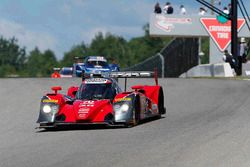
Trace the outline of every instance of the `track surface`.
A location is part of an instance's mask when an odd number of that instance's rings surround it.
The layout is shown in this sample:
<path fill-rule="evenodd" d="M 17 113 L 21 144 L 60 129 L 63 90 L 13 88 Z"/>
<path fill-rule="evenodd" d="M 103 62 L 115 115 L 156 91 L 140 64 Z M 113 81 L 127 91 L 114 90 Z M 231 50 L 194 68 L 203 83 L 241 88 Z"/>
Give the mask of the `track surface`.
<path fill-rule="evenodd" d="M 62 85 L 65 90 L 70 84 L 79 85 L 80 79 L 60 79 L 56 80 L 50 79 L 0 79 L 0 92 L 1 96 L 0 111 L 0 167 L 64 167 L 73 166 L 96 167 L 106 167 L 110 166 L 121 167 L 127 166 L 152 167 L 162 166 L 187 167 L 235 166 L 250 167 L 250 81 L 217 80 L 203 79 L 167 79 L 160 80 L 160 84 L 164 87 L 165 99 L 167 110 L 166 118 L 150 121 L 133 128 L 107 129 L 80 129 L 48 132 L 34 129 L 37 125 L 35 124 L 38 115 L 40 96 L 49 91 L 52 85 Z M 143 83 L 148 83 L 149 80 L 143 80 Z"/>

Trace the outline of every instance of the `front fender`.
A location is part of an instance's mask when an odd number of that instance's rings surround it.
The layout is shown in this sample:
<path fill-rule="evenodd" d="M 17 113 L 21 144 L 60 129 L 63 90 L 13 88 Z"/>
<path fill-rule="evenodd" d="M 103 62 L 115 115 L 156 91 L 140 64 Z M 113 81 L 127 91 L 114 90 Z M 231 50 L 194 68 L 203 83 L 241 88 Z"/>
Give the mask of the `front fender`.
<path fill-rule="evenodd" d="M 135 111 L 136 101 L 136 94 L 133 93 L 122 97 L 119 96 L 119 95 L 115 97 L 113 105 L 114 117 L 116 119 L 114 119 L 116 123 L 127 123 L 131 122 L 132 119 L 133 121 L 133 112 Z M 128 109 L 125 111 L 124 111 L 127 107 L 128 105 Z"/>
<path fill-rule="evenodd" d="M 37 123 L 53 123 L 55 120 L 56 116 L 60 109 L 60 104 L 64 103 L 63 102 L 62 95 L 58 94 L 56 95 L 51 97 L 47 96 L 43 96 L 41 99 L 40 105 L 40 109 L 38 118 Z M 50 108 L 52 110 L 49 112 L 45 112 L 44 107 Z"/>

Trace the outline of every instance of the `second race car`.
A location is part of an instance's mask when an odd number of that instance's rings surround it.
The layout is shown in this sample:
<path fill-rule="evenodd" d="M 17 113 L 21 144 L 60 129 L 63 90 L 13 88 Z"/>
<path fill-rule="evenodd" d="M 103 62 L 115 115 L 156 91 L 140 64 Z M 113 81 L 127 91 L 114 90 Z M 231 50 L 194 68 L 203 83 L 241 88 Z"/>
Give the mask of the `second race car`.
<path fill-rule="evenodd" d="M 89 74 L 100 74 L 105 72 L 109 72 L 120 71 L 119 67 L 118 65 L 114 63 L 110 64 L 109 65 L 106 58 L 102 56 L 89 56 L 85 58 L 83 64 L 82 62 L 78 62 L 73 65 L 74 73 L 77 77 L 81 77 L 82 75 L 82 73 Z"/>

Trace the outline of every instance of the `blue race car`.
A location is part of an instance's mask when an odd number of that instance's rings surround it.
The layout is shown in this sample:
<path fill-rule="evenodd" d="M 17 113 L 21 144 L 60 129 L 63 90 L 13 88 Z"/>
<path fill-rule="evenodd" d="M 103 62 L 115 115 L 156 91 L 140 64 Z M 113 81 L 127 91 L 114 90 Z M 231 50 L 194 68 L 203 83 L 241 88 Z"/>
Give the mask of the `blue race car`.
<path fill-rule="evenodd" d="M 73 66 L 75 75 L 78 77 L 81 77 L 83 72 L 86 74 L 99 74 L 107 72 L 107 73 L 112 72 L 120 71 L 119 66 L 116 64 L 108 64 L 106 59 L 102 56 L 90 56 L 86 58 L 85 57 L 84 63 L 79 63 L 79 62 L 74 64 Z"/>

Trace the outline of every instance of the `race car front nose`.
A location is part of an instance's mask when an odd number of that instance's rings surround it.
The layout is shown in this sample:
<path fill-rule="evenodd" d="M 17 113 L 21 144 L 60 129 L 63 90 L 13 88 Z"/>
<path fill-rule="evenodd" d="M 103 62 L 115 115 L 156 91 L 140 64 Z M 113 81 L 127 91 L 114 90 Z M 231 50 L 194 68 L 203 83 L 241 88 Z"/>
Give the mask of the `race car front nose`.
<path fill-rule="evenodd" d="M 44 122 L 53 122 L 55 121 L 55 117 L 59 109 L 59 108 L 58 104 L 51 102 L 49 100 L 45 99 L 45 100 L 43 99 L 40 105 L 40 109 L 39 116 L 37 122 L 37 123 Z M 46 102 L 44 101 L 46 100 Z"/>
<path fill-rule="evenodd" d="M 130 115 L 131 111 L 130 113 L 131 108 L 129 103 L 127 102 L 120 103 L 122 102 L 118 103 L 116 103 L 113 107 L 114 112 L 115 110 L 115 116 L 114 114 L 115 120 L 115 122 L 127 122 L 127 121 L 130 117 Z"/>

